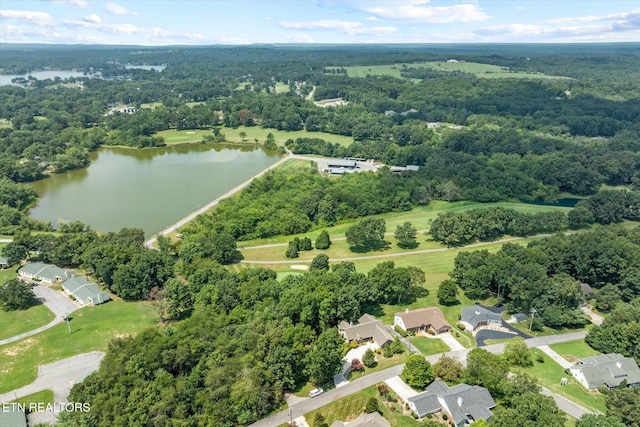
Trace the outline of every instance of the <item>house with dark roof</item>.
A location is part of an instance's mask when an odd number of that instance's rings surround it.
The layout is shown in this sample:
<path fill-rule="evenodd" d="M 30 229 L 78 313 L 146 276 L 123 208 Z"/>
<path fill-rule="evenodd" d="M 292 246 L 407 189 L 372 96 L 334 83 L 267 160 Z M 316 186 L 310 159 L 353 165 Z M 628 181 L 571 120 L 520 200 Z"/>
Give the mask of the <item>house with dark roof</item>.
<path fill-rule="evenodd" d="M 457 427 L 463 426 L 471 423 L 479 419 L 489 420 L 492 416 L 491 410 L 497 405 L 487 389 L 478 385 L 473 386 L 465 384 L 460 384 L 450 387 L 445 383 L 440 381 L 435 381 L 428 386 L 426 391 L 406 399 L 407 403 L 420 419 L 429 414 L 441 411 L 445 412 L 451 419 Z"/>
<path fill-rule="evenodd" d="M 328 162 L 328 167 L 332 169 L 337 168 L 342 168 L 353 169 L 357 167 L 357 162 L 354 160 L 334 159 L 330 159 Z"/>
<path fill-rule="evenodd" d="M 63 269 L 54 265 L 45 264 L 40 262 L 28 262 L 18 270 L 19 276 L 25 279 L 38 280 L 50 284 L 57 282 L 58 280 L 63 281 L 68 279 L 73 275 L 72 271 Z"/>
<path fill-rule="evenodd" d="M 390 427 L 390 423 L 385 419 L 377 412 L 374 412 L 369 414 L 365 413 L 361 414 L 358 418 L 350 422 L 345 422 L 337 420 L 332 423 L 330 427 Z"/>
<path fill-rule="evenodd" d="M 83 305 L 97 305 L 109 301 L 110 299 L 109 295 L 103 291 L 100 290 L 97 285 L 89 281 L 83 277 L 73 276 L 62 283 L 63 290 L 69 295 L 73 295 L 74 298 Z"/>
<path fill-rule="evenodd" d="M 634 359 L 629 357 L 625 357 L 616 353 L 611 353 L 579 359 L 579 363 L 569 368 L 571 373 L 586 389 L 594 389 L 601 386 L 605 386 L 610 389 L 618 387 L 624 380 L 628 386 L 640 386 L 640 369 Z"/>
<path fill-rule="evenodd" d="M 404 312 L 397 312 L 394 317 L 394 325 L 395 325 L 405 330 L 414 332 L 419 331 L 430 330 L 437 334 L 449 332 L 451 331 L 451 326 L 446 320 L 440 309 L 436 307 L 430 307 L 413 310 L 406 309 Z"/>
<path fill-rule="evenodd" d="M 392 337 L 386 330 L 381 320 L 377 320 L 375 317 L 368 314 L 363 314 L 358 320 L 356 324 L 344 321 L 340 322 L 338 326 L 339 333 L 348 341 L 355 341 L 359 343 L 373 340 L 378 346 L 383 347 L 393 341 Z"/>
<path fill-rule="evenodd" d="M 478 329 L 484 327 L 492 327 L 490 326 L 498 327 L 502 326 L 502 319 L 499 313 L 495 313 L 480 305 L 473 305 L 475 306 L 463 307 L 461 310 L 461 317 L 460 321 L 465 327 L 467 331 L 474 332 Z"/>
<path fill-rule="evenodd" d="M 515 313 L 511 315 L 510 322 L 512 323 L 516 323 L 523 322 L 527 320 L 527 315 L 524 313 L 520 313 L 522 312 L 518 313 Z"/>

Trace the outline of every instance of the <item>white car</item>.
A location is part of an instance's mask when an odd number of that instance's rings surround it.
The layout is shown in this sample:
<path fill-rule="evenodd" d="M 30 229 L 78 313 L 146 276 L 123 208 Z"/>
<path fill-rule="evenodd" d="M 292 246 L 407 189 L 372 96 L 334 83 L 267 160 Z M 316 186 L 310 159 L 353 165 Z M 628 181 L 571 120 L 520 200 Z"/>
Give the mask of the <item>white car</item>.
<path fill-rule="evenodd" d="M 322 388 L 317 388 L 315 389 L 314 389 L 309 392 L 309 396 L 313 398 L 314 397 L 321 395 L 324 391 Z"/>

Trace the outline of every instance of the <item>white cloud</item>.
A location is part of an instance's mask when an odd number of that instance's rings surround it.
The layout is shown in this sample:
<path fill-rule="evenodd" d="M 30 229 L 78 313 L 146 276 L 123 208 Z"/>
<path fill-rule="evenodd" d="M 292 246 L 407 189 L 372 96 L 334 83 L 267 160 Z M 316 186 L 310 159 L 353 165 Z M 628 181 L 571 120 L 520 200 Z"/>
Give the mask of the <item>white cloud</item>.
<path fill-rule="evenodd" d="M 129 9 L 124 6 L 114 3 L 107 3 L 104 7 L 105 10 L 109 13 L 116 15 L 138 15 L 138 13 L 134 11 L 130 11 Z"/>
<path fill-rule="evenodd" d="M 357 2 L 348 3 L 354 8 L 368 12 L 378 19 L 395 22 L 412 23 L 442 23 L 471 22 L 487 20 L 491 18 L 476 3 L 468 3 L 456 4 L 449 6 L 429 6 L 429 0 L 399 0 L 397 1 Z"/>
<path fill-rule="evenodd" d="M 100 24 L 102 21 L 101 17 L 95 13 L 93 13 L 89 15 L 84 17 L 83 20 L 87 22 L 96 24 Z"/>
<path fill-rule="evenodd" d="M 87 8 L 89 7 L 88 3 L 84 0 L 50 0 L 51 3 L 58 4 L 70 4 L 77 7 L 82 8 Z"/>
<path fill-rule="evenodd" d="M 40 27 L 51 27 L 55 25 L 53 18 L 48 14 L 43 12 L 31 11 L 7 10 L 0 10 L 0 18 L 12 19 L 24 22 L 33 25 Z"/>
<path fill-rule="evenodd" d="M 387 34 L 396 31 L 396 28 L 391 26 L 383 27 L 364 27 L 361 22 L 353 21 L 331 20 L 320 20 L 316 21 L 297 22 L 285 21 L 278 22 L 279 26 L 286 29 L 291 29 L 299 31 L 338 31 L 345 34 L 354 35 Z"/>

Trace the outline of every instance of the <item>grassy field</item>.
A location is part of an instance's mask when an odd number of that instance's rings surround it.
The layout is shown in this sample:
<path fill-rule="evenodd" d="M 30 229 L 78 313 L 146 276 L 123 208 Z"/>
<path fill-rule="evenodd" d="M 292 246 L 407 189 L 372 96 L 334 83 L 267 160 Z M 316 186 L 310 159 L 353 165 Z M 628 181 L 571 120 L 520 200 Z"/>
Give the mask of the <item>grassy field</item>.
<path fill-rule="evenodd" d="M 11 402 L 19 403 L 27 407 L 32 403 L 41 404 L 54 404 L 54 395 L 52 390 L 42 390 L 42 391 L 28 395 Z"/>
<path fill-rule="evenodd" d="M 10 121 L 4 118 L 0 118 L 0 128 L 9 128 L 12 126 Z"/>
<path fill-rule="evenodd" d="M 276 84 L 275 89 L 276 93 L 283 93 L 291 91 L 289 85 L 283 82 L 276 82 Z"/>
<path fill-rule="evenodd" d="M 163 103 L 161 102 L 155 102 L 151 103 L 142 103 L 140 107 L 142 109 L 155 109 L 163 105 Z"/>
<path fill-rule="evenodd" d="M 410 339 L 410 343 L 419 350 L 422 354 L 426 356 L 450 351 L 450 349 L 441 339 L 433 338 L 429 338 L 422 336 L 417 336 Z"/>
<path fill-rule="evenodd" d="M 326 67 L 327 70 L 345 68 L 349 77 L 365 77 L 369 75 L 374 76 L 387 76 L 401 78 L 401 73 L 404 68 L 419 68 L 424 67 L 436 70 L 449 72 L 458 71 L 469 73 L 481 78 L 524 78 L 547 79 L 569 79 L 568 77 L 554 76 L 536 73 L 510 72 L 507 68 L 488 64 L 469 62 L 424 62 L 422 63 L 400 63 L 384 65 L 359 66 L 337 67 Z"/>
<path fill-rule="evenodd" d="M 569 361 L 575 364 L 579 359 L 591 356 L 595 356 L 601 354 L 600 352 L 591 348 L 588 344 L 581 340 L 572 341 L 550 345 L 550 348 Z"/>
<path fill-rule="evenodd" d="M 0 329 L 0 340 L 12 337 L 32 330 L 45 325 L 54 320 L 55 316 L 44 304 L 39 304 L 26 310 L 6 311 L 0 310 L 0 325 L 3 325 Z"/>
<path fill-rule="evenodd" d="M 310 412 L 304 415 L 307 421 L 311 426 L 315 417 L 318 412 L 322 414 L 327 424 L 331 425 L 334 421 L 339 420 L 355 419 L 362 413 L 368 400 L 372 397 L 378 398 L 379 408 L 383 417 L 388 420 L 392 427 L 411 427 L 423 425 L 422 423 L 406 415 L 402 414 L 402 401 L 391 392 L 391 393 L 398 402 L 386 402 L 383 405 L 383 400 L 379 395 L 376 386 L 371 386 L 357 393 L 344 397 L 321 408 Z"/>
<path fill-rule="evenodd" d="M 294 139 L 302 137 L 309 138 L 320 138 L 332 143 L 338 143 L 342 145 L 347 146 L 353 142 L 353 138 L 349 137 L 321 132 L 294 131 L 290 132 L 264 128 L 256 126 L 252 127 L 239 126 L 238 128 L 230 128 L 222 127 L 220 131 L 226 135 L 226 142 L 236 142 L 255 143 L 255 138 L 260 143 L 264 143 L 269 133 L 272 133 L 277 142 L 282 145 L 288 139 Z M 158 132 L 153 136 L 159 136 L 164 138 L 166 144 L 169 145 L 200 142 L 206 135 L 212 135 L 212 129 L 181 130 L 172 129 Z M 244 139 L 240 136 L 240 132 L 245 132 L 247 135 Z"/>
<path fill-rule="evenodd" d="M 0 374 L 2 378 L 0 385 L 0 392 L 6 392 L 27 385 L 35 380 L 37 372 L 37 366 L 90 351 L 106 350 L 108 343 L 111 339 L 137 333 L 145 328 L 154 324 L 156 315 L 147 303 L 128 303 L 117 301 L 113 301 L 94 307 L 84 307 L 71 315 L 71 334 L 69 334 L 66 323 L 62 323 L 41 333 L 20 341 L 0 347 Z"/>
<path fill-rule="evenodd" d="M 604 401 L 604 397 L 597 391 L 588 391 L 571 376 L 565 373 L 564 369 L 539 349 L 531 349 L 534 361 L 534 365 L 524 371 L 538 378 L 539 383 L 551 391 L 561 395 L 589 409 L 603 413 L 606 413 L 606 407 Z M 560 384 L 560 378 L 568 378 L 569 384 L 562 386 Z M 540 354 L 545 361 L 542 363 L 535 361 Z"/>

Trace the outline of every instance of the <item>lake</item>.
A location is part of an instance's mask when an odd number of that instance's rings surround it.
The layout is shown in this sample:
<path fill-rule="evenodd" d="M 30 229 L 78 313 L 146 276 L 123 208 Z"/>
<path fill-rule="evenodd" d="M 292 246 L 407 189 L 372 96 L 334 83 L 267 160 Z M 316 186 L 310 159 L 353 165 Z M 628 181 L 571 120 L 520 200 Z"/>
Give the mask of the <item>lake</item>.
<path fill-rule="evenodd" d="M 29 211 L 31 217 L 50 222 L 56 227 L 59 223 L 76 220 L 90 225 L 92 229 L 102 231 L 117 231 L 123 227 L 142 228 L 147 236 L 154 234 L 218 197 L 279 160 L 279 156 L 251 146 L 233 146 L 226 144 L 185 144 L 153 149 L 103 148 L 91 154 L 92 165 L 83 169 L 55 175 L 51 177 L 31 184 L 41 196 L 39 203 Z"/>
<path fill-rule="evenodd" d="M 27 75 L 0 75 L 0 86 L 9 85 L 11 84 L 11 80 L 18 77 L 22 77 L 26 78 L 29 74 L 39 80 L 44 80 L 49 79 L 54 80 L 57 76 L 63 80 L 74 77 L 74 78 L 81 77 L 88 77 L 81 72 L 69 70 L 59 70 L 57 71 L 37 71 L 31 72 Z"/>

